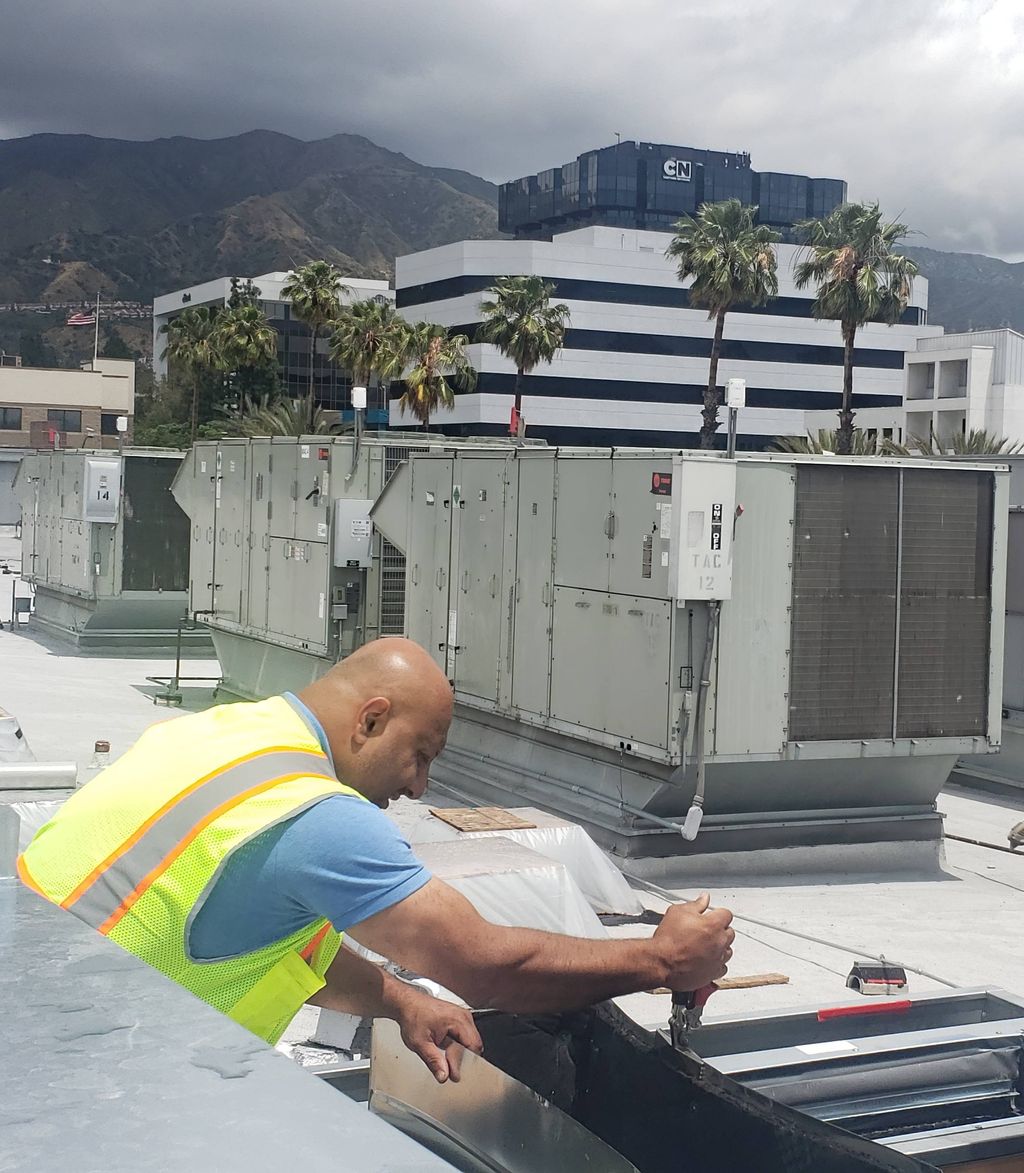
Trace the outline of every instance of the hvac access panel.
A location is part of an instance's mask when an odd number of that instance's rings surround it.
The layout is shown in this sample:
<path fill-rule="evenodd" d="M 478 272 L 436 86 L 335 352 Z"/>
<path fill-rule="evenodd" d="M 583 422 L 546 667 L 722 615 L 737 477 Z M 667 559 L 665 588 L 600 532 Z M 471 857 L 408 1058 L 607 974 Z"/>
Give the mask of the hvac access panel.
<path fill-rule="evenodd" d="M 732 597 L 732 547 L 736 516 L 736 462 L 720 458 L 696 459 L 692 457 L 674 456 L 671 489 L 671 515 L 666 527 L 670 533 L 669 570 L 669 594 L 678 601 L 727 600 Z M 662 508 L 662 526 L 666 525 Z"/>

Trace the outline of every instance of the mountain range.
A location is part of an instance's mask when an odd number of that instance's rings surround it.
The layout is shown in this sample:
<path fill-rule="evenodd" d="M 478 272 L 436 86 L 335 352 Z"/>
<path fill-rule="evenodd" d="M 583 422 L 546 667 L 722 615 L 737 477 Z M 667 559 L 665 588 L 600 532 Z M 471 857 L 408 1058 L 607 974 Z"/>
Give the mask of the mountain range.
<path fill-rule="evenodd" d="M 229 138 L 206 140 L 178 137 L 141 142 L 48 133 L 0 142 L 0 304 L 87 301 L 97 294 L 147 302 L 157 293 L 227 274 L 250 274 L 287 269 L 321 257 L 332 262 L 346 275 L 388 276 L 395 256 L 460 239 L 496 236 L 496 186 L 467 172 L 424 165 L 349 133 L 307 143 L 277 132 L 255 131 Z M 930 282 L 930 321 L 952 330 L 1009 325 L 1024 331 L 1024 267 L 984 256 L 908 247 Z"/>
<path fill-rule="evenodd" d="M 427 167 L 352 134 L 307 143 L 279 133 L 256 131 L 223 140 L 172 138 L 141 142 L 46 134 L 0 142 L 0 303 L 85 300 L 97 293 L 148 302 L 157 293 L 226 274 L 250 274 L 290 268 L 315 259 L 327 259 L 348 275 L 387 276 L 396 255 L 465 238 L 493 236 L 496 232 L 496 187 L 481 178 L 453 169 Z"/>

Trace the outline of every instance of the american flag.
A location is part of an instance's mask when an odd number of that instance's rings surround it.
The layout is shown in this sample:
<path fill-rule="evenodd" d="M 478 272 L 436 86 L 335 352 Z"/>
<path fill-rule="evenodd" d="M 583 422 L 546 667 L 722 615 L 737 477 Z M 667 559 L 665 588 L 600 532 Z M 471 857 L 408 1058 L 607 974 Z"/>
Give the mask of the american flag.
<path fill-rule="evenodd" d="M 66 322 L 66 326 L 91 326 L 96 324 L 96 316 L 94 312 L 78 313 L 69 316 Z"/>

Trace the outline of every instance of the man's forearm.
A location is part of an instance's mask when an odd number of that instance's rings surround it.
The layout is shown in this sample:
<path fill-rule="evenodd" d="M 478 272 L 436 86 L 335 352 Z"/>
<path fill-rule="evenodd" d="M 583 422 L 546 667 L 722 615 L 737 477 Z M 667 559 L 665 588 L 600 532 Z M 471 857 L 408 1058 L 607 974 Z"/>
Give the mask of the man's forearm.
<path fill-rule="evenodd" d="M 491 948 L 462 973 L 455 972 L 453 989 L 473 1005 L 521 1013 L 540 1013 L 578 1008 L 619 995 L 654 988 L 666 982 L 666 967 L 651 939 L 597 940 L 574 938 L 533 930 L 495 927 L 488 943 Z"/>
<path fill-rule="evenodd" d="M 380 1017 L 397 1018 L 399 1005 L 407 987 L 381 967 L 370 962 L 342 944 L 326 975 L 326 985 L 315 995 L 309 999 L 309 1003 L 327 1009 L 368 1018 Z"/>
<path fill-rule="evenodd" d="M 584 940 L 530 929 L 499 926 L 484 920 L 464 896 L 438 879 L 433 879 L 412 895 L 349 930 L 365 946 L 441 984 L 473 1006 L 528 1013 L 573 1009 L 616 996 L 665 985 L 678 990 L 693 990 L 725 974 L 734 934 L 729 925 L 731 914 L 724 910 L 710 910 L 707 893 L 696 901 L 669 907 L 652 938 Z"/>

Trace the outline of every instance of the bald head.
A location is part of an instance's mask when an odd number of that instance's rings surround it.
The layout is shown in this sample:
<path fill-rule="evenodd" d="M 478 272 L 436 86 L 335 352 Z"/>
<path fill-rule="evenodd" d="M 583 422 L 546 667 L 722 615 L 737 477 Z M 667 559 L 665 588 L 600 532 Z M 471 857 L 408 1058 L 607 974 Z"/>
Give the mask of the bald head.
<path fill-rule="evenodd" d="M 410 692 L 415 695 L 436 694 L 450 703 L 451 688 L 447 678 L 435 662 L 420 645 L 401 637 L 384 637 L 366 644 L 335 666 L 310 688 L 342 689 L 359 693 L 391 691 L 396 695 Z"/>
<path fill-rule="evenodd" d="M 386 637 L 363 646 L 302 692 L 300 698 L 320 720 L 329 741 L 339 779 L 382 807 L 399 795 L 419 798 L 426 788 L 429 764 L 443 748 L 452 714 L 452 689 L 443 672 L 421 646 L 401 637 Z"/>

